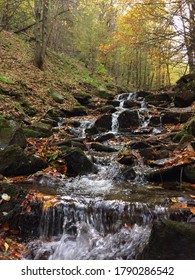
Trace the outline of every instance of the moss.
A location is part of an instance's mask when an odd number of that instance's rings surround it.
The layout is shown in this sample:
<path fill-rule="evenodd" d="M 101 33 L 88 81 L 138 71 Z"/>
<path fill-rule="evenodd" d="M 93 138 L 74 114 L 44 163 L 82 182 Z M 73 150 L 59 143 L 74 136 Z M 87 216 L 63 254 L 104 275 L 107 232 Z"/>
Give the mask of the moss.
<path fill-rule="evenodd" d="M 14 84 L 14 83 L 11 79 L 4 76 L 0 74 L 0 82 L 2 82 L 8 84 Z"/>
<path fill-rule="evenodd" d="M 51 89 L 48 91 L 48 93 L 52 98 L 55 102 L 62 104 L 64 101 L 64 97 L 62 95 L 55 91 Z"/>
<path fill-rule="evenodd" d="M 25 137 L 28 138 L 37 138 L 44 137 L 44 134 L 40 132 L 27 128 L 25 128 L 23 129 Z"/>

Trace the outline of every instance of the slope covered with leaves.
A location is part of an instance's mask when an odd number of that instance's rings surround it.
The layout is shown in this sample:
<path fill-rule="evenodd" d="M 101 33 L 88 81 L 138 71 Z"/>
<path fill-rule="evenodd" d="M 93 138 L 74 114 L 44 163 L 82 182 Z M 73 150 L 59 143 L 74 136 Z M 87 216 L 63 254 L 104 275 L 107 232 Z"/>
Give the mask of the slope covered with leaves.
<path fill-rule="evenodd" d="M 106 85 L 112 83 L 111 79 L 103 78 L 97 74 L 92 76 L 82 63 L 69 56 L 55 53 L 50 50 L 47 51 L 46 64 L 45 70 L 43 71 L 34 66 L 34 61 L 33 44 L 25 41 L 20 37 L 9 32 L 1 31 L 0 34 L 0 57 L 1 61 L 0 66 L 0 114 L 6 116 L 24 119 L 25 116 L 38 118 L 45 114 L 49 109 L 68 109 L 77 104 L 77 101 L 74 99 L 73 94 L 79 92 L 92 94 L 100 88 L 106 88 Z M 48 93 L 50 91 L 54 91 L 62 95 L 64 100 L 63 104 L 54 101 Z"/>

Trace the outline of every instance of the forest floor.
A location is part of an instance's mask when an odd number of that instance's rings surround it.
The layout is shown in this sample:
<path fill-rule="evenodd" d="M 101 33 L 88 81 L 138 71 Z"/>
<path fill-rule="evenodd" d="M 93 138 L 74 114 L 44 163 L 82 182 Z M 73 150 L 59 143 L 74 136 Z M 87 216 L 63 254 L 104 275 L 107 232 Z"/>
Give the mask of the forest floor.
<path fill-rule="evenodd" d="M 26 117 L 31 118 L 39 118 L 46 113 L 46 111 L 53 109 L 69 109 L 78 103 L 73 96 L 74 93 L 85 93 L 90 94 L 93 98 L 98 90 L 106 90 L 110 89 L 114 92 L 118 91 L 111 78 L 96 73 L 92 75 L 89 70 L 85 67 L 83 63 L 70 56 L 61 54 L 61 55 L 49 50 L 47 52 L 45 65 L 45 69 L 43 72 L 34 65 L 33 57 L 34 55 L 33 44 L 25 41 L 21 38 L 9 32 L 1 31 L 0 34 L 0 56 L 1 60 L 0 67 L 0 100 L 0 114 L 11 118 L 15 117 L 22 120 Z M 54 91 L 63 96 L 64 100 L 63 104 L 60 104 L 54 101 L 48 93 L 50 91 Z"/>

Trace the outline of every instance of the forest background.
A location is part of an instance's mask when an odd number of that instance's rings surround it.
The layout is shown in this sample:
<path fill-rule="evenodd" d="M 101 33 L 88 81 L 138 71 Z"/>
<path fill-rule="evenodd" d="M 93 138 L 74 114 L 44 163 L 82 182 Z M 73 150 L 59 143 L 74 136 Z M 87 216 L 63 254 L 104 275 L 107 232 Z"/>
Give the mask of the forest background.
<path fill-rule="evenodd" d="M 59 54 L 64 54 L 77 59 L 88 69 L 91 75 L 99 75 L 104 78 L 111 76 L 116 83 L 125 85 L 129 88 L 144 89 L 157 89 L 171 85 L 181 76 L 189 72 L 193 73 L 195 69 L 195 4 L 193 0 L 69 0 L 0 0 L 0 28 L 17 34 L 34 46 L 34 62 L 37 67 L 43 70 L 47 68 L 46 64 L 47 50 L 49 49 Z"/>

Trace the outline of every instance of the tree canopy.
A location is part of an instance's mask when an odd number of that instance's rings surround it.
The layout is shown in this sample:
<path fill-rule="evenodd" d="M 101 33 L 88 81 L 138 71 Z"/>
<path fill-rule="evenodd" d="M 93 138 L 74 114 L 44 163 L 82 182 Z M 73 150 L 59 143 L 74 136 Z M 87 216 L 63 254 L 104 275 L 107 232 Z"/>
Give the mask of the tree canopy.
<path fill-rule="evenodd" d="M 195 69 L 195 4 L 193 0 L 83 0 L 76 1 L 74 0 L 39 0 L 20 0 L 16 1 L 12 0 L 0 0 L 0 23 L 1 29 L 9 30 L 23 36 L 35 45 L 35 63 L 39 68 L 44 70 L 44 65 L 46 53 L 48 48 L 60 53 L 67 53 L 78 58 L 91 72 L 100 75 L 104 75 L 108 73 L 118 82 L 141 89 L 158 88 L 171 85 L 178 77 L 187 72 L 194 73 Z"/>

